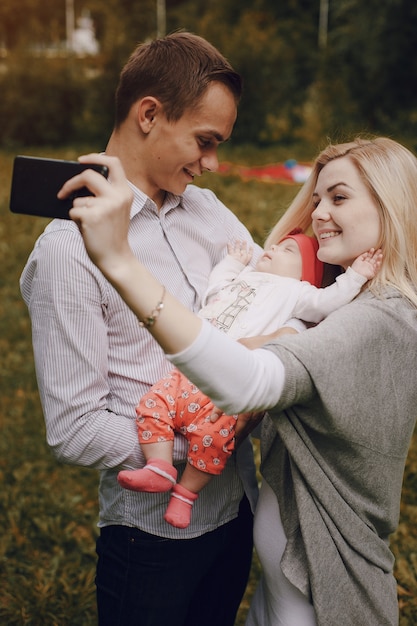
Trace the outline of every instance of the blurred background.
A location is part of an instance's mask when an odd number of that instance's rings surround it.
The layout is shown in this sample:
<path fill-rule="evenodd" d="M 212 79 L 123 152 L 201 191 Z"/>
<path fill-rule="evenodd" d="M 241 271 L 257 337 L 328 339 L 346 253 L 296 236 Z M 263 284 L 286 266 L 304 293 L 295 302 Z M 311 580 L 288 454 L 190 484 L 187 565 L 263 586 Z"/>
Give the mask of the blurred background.
<path fill-rule="evenodd" d="M 244 77 L 245 90 L 233 139 L 234 143 L 256 143 L 261 145 L 299 141 L 316 144 L 326 137 L 338 140 L 353 132 L 388 134 L 407 143 L 412 148 L 416 146 L 417 102 L 417 4 L 412 0 L 268 0 L 56 0 L 46 3 L 42 0 L 0 0 L 0 146 L 12 146 L 21 143 L 59 145 L 73 140 L 103 145 L 113 121 L 113 93 L 120 68 L 137 43 L 180 28 L 190 30 L 207 38 L 221 50 Z"/>
<path fill-rule="evenodd" d="M 183 28 L 205 37 L 223 52 L 244 78 L 244 94 L 232 140 L 220 148 L 220 173 L 202 176 L 195 184 L 210 187 L 241 218 L 260 245 L 303 182 L 287 175 L 311 160 L 328 140 L 341 141 L 356 133 L 388 135 L 417 151 L 417 2 L 409 0 L 157 0 L 0 0 L 0 486 L 0 623 L 9 626 L 95 626 L 97 622 L 94 587 L 98 476 L 95 470 L 59 465 L 47 447 L 33 361 L 29 318 L 19 290 L 19 277 L 30 251 L 49 220 L 10 214 L 9 197 L 13 158 L 17 153 L 75 160 L 80 153 L 104 150 L 112 128 L 114 93 L 120 69 L 137 43 Z M 406 463 L 398 531 L 390 539 L 395 556 L 401 626 L 417 625 L 417 438 L 415 434 Z M 235 625 L 242 626 L 260 572 L 255 553 L 251 576 Z"/>

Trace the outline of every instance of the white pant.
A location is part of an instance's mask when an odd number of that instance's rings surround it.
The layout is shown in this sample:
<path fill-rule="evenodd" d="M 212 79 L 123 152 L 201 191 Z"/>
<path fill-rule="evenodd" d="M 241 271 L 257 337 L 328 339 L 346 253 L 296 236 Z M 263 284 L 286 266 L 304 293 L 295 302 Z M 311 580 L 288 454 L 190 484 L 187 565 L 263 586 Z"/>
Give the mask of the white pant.
<path fill-rule="evenodd" d="M 305 596 L 285 578 L 280 567 L 280 563 L 286 543 L 286 538 L 282 524 L 277 498 L 269 485 L 263 480 L 255 513 L 254 530 L 254 541 L 256 549 L 262 568 L 262 574 L 254 595 L 246 622 L 246 626 L 317 626 L 313 607 Z"/>

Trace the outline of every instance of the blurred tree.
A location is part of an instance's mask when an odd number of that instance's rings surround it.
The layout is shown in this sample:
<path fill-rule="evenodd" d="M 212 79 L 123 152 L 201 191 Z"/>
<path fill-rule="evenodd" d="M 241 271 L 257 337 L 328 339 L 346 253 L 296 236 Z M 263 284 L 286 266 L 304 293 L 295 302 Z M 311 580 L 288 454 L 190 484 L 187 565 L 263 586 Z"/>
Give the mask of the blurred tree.
<path fill-rule="evenodd" d="M 20 0 L 16 2 L 12 0 L 2 0 L 0 4 L 0 41 L 10 52 L 18 47 L 41 46 L 56 44 L 65 40 L 65 13 L 66 7 L 65 0 L 51 3 L 46 3 L 41 0 Z"/>
<path fill-rule="evenodd" d="M 285 3 L 278 3 L 274 0 L 214 0 L 207 2 L 193 0 L 180 4 L 176 13 L 177 27 L 181 24 L 213 41 L 243 76 L 245 89 L 234 134 L 234 141 L 252 142 L 269 142 L 290 140 L 295 130 L 302 122 L 302 106 L 310 85 L 314 80 L 317 61 L 317 31 L 318 11 L 317 0 L 289 0 Z"/>
<path fill-rule="evenodd" d="M 66 35 L 66 0 L 56 0 L 51 3 L 46 3 L 42 0 L 1 0 L 0 7 L 0 41 L 10 52 L 19 46 L 45 45 L 59 41 L 64 42 Z M 75 22 L 84 10 L 88 10 L 92 16 L 99 40 L 105 48 L 111 49 L 115 45 L 124 45 L 131 48 L 135 43 L 147 37 L 156 35 L 156 0 L 105 0 L 73 0 Z"/>
<path fill-rule="evenodd" d="M 330 12 L 328 44 L 320 71 L 322 88 L 326 91 L 323 95 L 335 127 L 347 120 L 348 124 L 374 132 L 404 133 L 410 126 L 410 121 L 417 115 L 417 92 L 415 88 L 417 76 L 417 60 L 415 54 L 417 43 L 417 4 L 412 0 L 386 0 L 383 4 L 377 0 L 367 0 L 366 4 L 360 0 L 339 0 Z"/>
<path fill-rule="evenodd" d="M 0 75 L 0 91 L 3 95 L 0 99 L 0 125 L 2 129 L 1 141 L 3 145 L 10 146 L 22 144 L 37 145 L 58 145 L 72 141 L 75 135 L 76 122 L 84 106 L 88 91 L 85 87 L 85 80 L 77 69 L 69 65 L 62 59 L 40 59 L 34 58 L 29 65 L 17 62 L 6 75 Z"/>
<path fill-rule="evenodd" d="M 244 93 L 233 141 L 266 143 L 293 141 L 295 137 L 310 141 L 326 136 L 362 131 L 406 134 L 417 122 L 417 92 L 414 87 L 417 77 L 417 3 L 413 0 L 366 0 L 329 0 L 327 43 L 319 49 L 318 38 L 320 0 L 178 0 L 166 0 L 167 32 L 183 28 L 204 36 L 221 50 L 244 77 Z M 84 8 L 90 11 L 100 45 L 99 57 L 87 59 L 67 59 L 66 79 L 77 76 L 76 64 L 84 81 L 66 85 L 66 90 L 86 88 L 83 110 L 76 114 L 76 108 L 70 107 L 77 117 L 72 126 L 87 137 L 102 136 L 103 128 L 107 131 L 113 115 L 113 94 L 120 69 L 136 44 L 157 35 L 156 0 L 73 0 L 76 19 Z M 46 4 L 43 0 L 0 0 L 0 50 L 6 46 L 10 57 L 18 55 L 28 75 L 31 69 L 24 49 L 56 46 L 65 41 L 65 0 Z M 24 81 L 3 79 L 2 94 L 9 103 L 18 95 L 11 97 L 5 92 L 24 85 Z M 56 77 L 51 77 L 49 110 L 52 114 Z M 18 64 L 6 61 L 2 67 L 15 71 Z M 36 124 L 37 112 L 32 115 L 31 123 Z M 61 100 L 56 96 L 56 107 L 61 106 Z M 42 84 L 46 90 L 47 75 Z"/>

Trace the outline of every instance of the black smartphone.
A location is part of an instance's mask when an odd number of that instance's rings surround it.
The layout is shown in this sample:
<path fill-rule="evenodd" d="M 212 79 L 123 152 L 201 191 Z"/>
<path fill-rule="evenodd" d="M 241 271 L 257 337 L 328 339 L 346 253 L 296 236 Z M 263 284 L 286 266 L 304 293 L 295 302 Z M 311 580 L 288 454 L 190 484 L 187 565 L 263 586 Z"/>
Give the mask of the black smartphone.
<path fill-rule="evenodd" d="M 65 182 L 85 169 L 92 169 L 97 171 L 107 178 L 109 169 L 105 166 L 96 164 L 83 164 L 73 161 L 18 155 L 14 160 L 10 199 L 10 210 L 14 213 L 53 218 L 69 219 L 69 211 L 72 206 L 74 197 L 93 195 L 86 187 L 81 188 L 69 197 L 65 199 L 58 199 L 56 195 Z"/>

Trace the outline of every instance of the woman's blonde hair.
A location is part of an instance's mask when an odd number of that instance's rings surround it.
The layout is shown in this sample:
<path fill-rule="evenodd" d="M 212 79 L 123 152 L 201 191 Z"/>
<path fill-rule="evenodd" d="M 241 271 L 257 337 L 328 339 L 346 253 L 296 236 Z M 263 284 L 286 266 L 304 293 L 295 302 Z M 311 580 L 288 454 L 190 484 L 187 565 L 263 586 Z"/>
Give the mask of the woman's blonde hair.
<path fill-rule="evenodd" d="M 371 140 L 358 138 L 351 142 L 327 146 L 319 155 L 314 163 L 312 173 L 283 216 L 271 231 L 265 243 L 265 249 L 281 240 L 287 233 L 298 227 L 308 232 L 311 227 L 311 214 L 314 208 L 312 199 L 319 174 L 326 164 L 337 158 L 348 156 L 356 167 L 368 189 L 374 198 L 380 211 L 381 227 L 381 239 L 379 243 L 384 255 L 382 267 L 377 276 L 368 285 L 376 294 L 384 285 L 393 285 L 417 306 L 417 159 L 406 147 L 388 138 L 380 137 Z"/>

